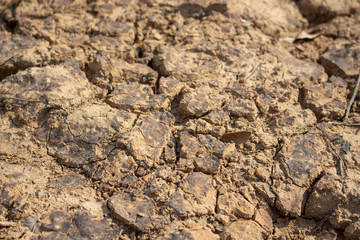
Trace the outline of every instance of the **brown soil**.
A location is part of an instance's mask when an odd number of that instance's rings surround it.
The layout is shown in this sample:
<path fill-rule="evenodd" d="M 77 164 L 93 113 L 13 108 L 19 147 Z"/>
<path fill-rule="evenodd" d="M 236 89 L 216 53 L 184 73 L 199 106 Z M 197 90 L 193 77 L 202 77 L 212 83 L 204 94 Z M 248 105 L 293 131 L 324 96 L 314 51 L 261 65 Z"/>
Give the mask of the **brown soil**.
<path fill-rule="evenodd" d="M 0 11 L 0 239 L 321 239 L 360 239 L 360 120 L 359 97 L 355 98 L 348 117 L 344 120 L 345 111 L 353 93 L 359 72 L 360 54 L 360 5 L 359 1 L 301 0 L 266 0 L 262 1 L 238 0 L 180 0 L 139 0 L 129 1 L 107 0 L 3 0 Z"/>

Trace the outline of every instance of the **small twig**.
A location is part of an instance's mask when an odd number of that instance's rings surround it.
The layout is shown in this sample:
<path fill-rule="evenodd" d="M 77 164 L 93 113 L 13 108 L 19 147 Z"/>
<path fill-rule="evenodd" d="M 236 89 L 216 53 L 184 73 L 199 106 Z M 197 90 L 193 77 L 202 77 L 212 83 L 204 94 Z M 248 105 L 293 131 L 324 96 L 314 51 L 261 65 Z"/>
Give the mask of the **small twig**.
<path fill-rule="evenodd" d="M 335 149 L 335 148 L 329 140 L 326 137 L 324 138 L 325 140 L 332 150 L 335 156 L 338 158 L 339 162 L 340 174 L 343 179 L 344 175 L 344 161 L 342 157 L 337 152 Z"/>
<path fill-rule="evenodd" d="M 346 187 L 344 181 L 343 181 L 345 173 L 344 168 L 344 164 L 346 164 L 346 162 L 335 149 L 335 148 L 329 140 L 325 137 L 324 138 L 325 140 L 332 150 L 334 154 L 338 159 L 339 163 L 339 167 L 340 175 L 342 179 L 342 192 L 345 193 L 346 191 Z"/>
<path fill-rule="evenodd" d="M 347 107 L 343 121 L 344 122 L 346 122 L 347 119 L 351 108 L 353 103 L 355 99 L 359 88 L 360 82 L 360 73 L 359 76 L 356 82 L 356 83 L 353 94 L 351 98 Z"/>
<path fill-rule="evenodd" d="M 335 211 L 335 209 L 334 209 L 331 211 L 323 218 L 321 220 L 314 228 L 311 232 L 313 233 L 322 226 Z"/>
<path fill-rule="evenodd" d="M 360 123 L 351 123 L 337 122 L 328 122 L 334 125 L 348 126 L 351 127 L 360 127 Z"/>
<path fill-rule="evenodd" d="M 249 75 L 245 80 L 245 81 L 249 79 L 257 70 L 262 64 L 263 63 L 259 63 L 250 73 Z"/>

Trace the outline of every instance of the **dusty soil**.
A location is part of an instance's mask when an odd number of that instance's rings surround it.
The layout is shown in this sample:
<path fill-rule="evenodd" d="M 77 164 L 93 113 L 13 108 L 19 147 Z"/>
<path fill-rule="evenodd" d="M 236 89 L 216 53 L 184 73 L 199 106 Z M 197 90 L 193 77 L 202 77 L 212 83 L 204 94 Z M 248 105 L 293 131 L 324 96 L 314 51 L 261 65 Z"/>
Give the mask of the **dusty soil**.
<path fill-rule="evenodd" d="M 359 96 L 355 100 L 348 118 L 343 122 L 344 114 L 354 90 L 360 64 L 360 1 L 302 0 L 266 0 L 262 1 L 238 0 L 182 0 L 136 0 L 132 1 L 102 0 L 2 0 L 0 29 L 0 239 L 294 239 L 360 239 L 360 121 Z"/>

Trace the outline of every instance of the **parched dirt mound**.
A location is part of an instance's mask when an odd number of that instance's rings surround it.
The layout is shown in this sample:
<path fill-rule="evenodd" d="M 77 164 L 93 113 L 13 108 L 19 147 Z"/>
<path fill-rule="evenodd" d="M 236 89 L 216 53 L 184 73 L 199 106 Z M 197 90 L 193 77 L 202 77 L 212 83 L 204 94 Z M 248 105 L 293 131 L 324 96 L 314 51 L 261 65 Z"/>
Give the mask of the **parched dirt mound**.
<path fill-rule="evenodd" d="M 201 1 L 149 0 L 120 1 L 114 0 L 3 0 L 0 10 L 0 239 L 258 239 L 360 239 L 360 125 L 359 96 L 355 100 L 345 123 L 343 119 L 359 73 L 360 51 L 360 4 L 356 1 L 265 0 L 256 2 L 248 0 Z"/>

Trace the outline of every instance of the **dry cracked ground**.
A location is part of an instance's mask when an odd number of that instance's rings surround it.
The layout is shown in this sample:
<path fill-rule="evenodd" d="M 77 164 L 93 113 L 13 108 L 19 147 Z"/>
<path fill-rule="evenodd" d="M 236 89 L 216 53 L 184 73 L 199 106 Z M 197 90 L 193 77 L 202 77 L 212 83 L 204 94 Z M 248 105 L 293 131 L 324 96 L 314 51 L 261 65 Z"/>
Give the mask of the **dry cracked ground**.
<path fill-rule="evenodd" d="M 344 114 L 354 90 L 360 64 L 360 2 L 349 0 L 336 1 L 328 0 L 265 0 L 261 1 L 239 0 L 132 0 L 2 0 L 0 29 L 0 239 L 209 239 L 360 239 L 360 110 L 359 97 L 355 99 L 347 119 L 343 122 Z"/>

